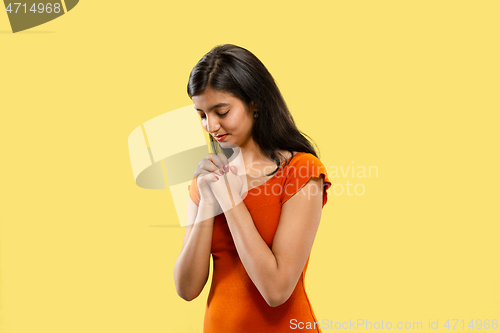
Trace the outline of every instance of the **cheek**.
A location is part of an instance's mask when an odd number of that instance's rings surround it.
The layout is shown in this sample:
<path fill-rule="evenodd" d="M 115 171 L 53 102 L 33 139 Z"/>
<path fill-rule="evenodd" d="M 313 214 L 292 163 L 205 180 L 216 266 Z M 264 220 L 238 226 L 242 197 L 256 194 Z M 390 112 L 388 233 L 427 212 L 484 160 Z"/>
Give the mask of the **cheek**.
<path fill-rule="evenodd" d="M 228 119 L 222 124 L 225 129 L 229 132 L 239 132 L 245 125 L 246 120 L 244 118 L 240 117 L 233 117 L 229 119 Z"/>
<path fill-rule="evenodd" d="M 224 128 L 225 131 L 229 132 L 233 132 L 235 131 L 237 126 L 234 125 L 233 121 L 225 121 L 227 122 L 221 123 L 221 127 Z"/>

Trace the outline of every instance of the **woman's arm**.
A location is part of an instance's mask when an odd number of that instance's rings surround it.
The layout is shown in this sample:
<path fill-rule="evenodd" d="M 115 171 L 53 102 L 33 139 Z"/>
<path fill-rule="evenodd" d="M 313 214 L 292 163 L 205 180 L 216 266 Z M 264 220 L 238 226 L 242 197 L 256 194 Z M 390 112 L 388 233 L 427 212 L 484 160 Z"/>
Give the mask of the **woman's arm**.
<path fill-rule="evenodd" d="M 239 256 L 249 276 L 268 304 L 272 307 L 279 306 L 289 298 L 296 286 L 311 250 L 321 217 L 323 198 L 323 178 L 311 177 L 304 187 L 283 204 L 279 223 L 271 249 L 267 245 L 259 233 L 245 204 L 242 202 L 235 207 L 225 212 L 227 222 Z"/>
<path fill-rule="evenodd" d="M 189 302 L 200 294 L 208 279 L 210 268 L 210 258 L 214 218 L 219 210 L 219 205 L 206 204 L 202 199 L 198 208 L 189 197 L 187 224 L 185 231 L 182 249 L 176 261 L 174 269 L 174 279 L 178 295 Z"/>

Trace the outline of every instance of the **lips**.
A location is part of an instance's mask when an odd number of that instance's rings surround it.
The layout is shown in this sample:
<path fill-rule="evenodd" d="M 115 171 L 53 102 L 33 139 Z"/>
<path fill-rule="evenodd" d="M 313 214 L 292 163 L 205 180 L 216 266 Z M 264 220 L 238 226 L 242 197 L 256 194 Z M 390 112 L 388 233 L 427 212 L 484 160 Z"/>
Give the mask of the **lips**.
<path fill-rule="evenodd" d="M 227 134 L 225 134 L 221 135 L 215 136 L 216 140 L 219 141 L 219 142 L 224 140 L 227 136 Z"/>

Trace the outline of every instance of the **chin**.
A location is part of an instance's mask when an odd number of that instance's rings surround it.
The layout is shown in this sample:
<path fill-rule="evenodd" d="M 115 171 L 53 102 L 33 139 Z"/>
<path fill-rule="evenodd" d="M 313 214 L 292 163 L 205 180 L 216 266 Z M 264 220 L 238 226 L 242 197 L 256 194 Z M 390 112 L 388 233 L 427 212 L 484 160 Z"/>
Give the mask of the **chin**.
<path fill-rule="evenodd" d="M 223 148 L 227 149 L 228 148 L 235 148 L 239 147 L 238 145 L 232 142 L 224 141 L 220 142 L 219 141 L 219 145 Z"/>

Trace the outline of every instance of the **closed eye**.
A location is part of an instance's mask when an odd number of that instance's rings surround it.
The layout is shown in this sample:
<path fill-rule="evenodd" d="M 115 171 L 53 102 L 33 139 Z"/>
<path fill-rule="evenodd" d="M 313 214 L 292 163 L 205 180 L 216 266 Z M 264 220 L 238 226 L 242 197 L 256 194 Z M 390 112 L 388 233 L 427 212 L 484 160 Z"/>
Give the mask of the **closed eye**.
<path fill-rule="evenodd" d="M 225 117 L 229 112 L 230 111 L 229 109 L 226 113 L 222 114 L 218 114 L 221 118 Z M 200 119 L 204 119 L 207 117 L 204 115 L 200 117 L 202 118 Z"/>

